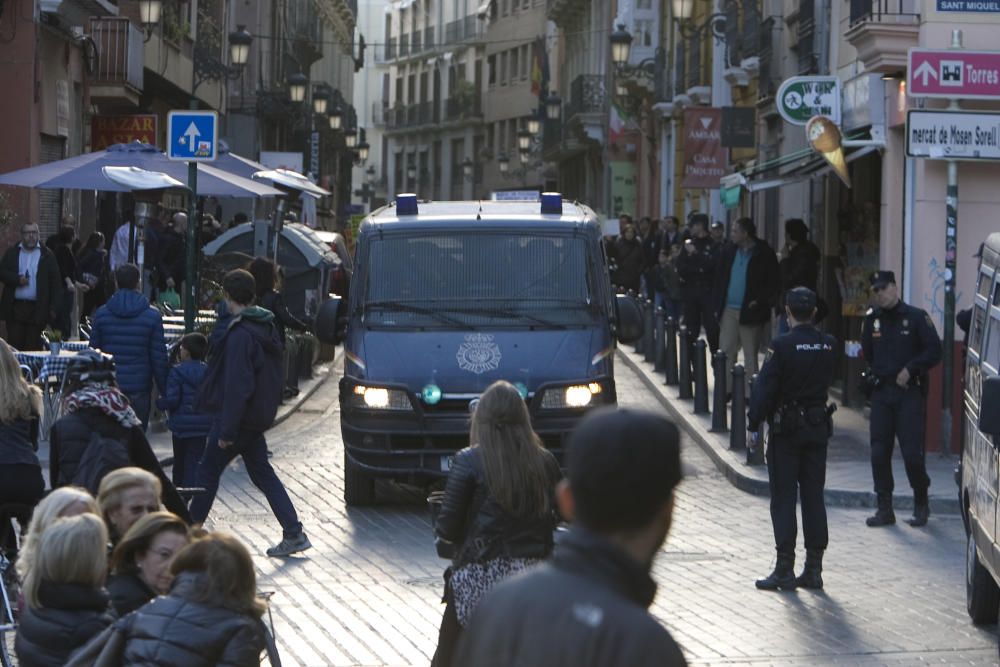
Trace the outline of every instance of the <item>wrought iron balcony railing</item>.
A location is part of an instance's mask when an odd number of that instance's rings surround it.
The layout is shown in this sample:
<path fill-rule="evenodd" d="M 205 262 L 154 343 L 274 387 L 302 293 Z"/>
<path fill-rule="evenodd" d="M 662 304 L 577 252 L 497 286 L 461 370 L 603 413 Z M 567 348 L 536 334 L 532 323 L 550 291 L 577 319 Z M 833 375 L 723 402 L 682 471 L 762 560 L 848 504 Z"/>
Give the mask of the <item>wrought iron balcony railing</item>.
<path fill-rule="evenodd" d="M 144 45 L 142 32 L 126 18 L 114 17 L 91 18 L 90 27 L 91 35 L 96 47 L 97 59 L 93 81 L 103 84 L 114 84 L 127 85 L 140 92 L 143 88 Z"/>

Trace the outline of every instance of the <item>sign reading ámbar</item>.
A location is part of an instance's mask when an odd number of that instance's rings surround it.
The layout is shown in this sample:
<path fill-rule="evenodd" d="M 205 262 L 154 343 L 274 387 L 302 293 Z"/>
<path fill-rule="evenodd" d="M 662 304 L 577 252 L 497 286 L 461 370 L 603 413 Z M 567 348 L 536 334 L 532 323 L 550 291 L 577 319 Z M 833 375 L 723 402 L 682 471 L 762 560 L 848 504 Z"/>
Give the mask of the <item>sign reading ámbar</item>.
<path fill-rule="evenodd" d="M 789 123 L 804 126 L 813 116 L 825 116 L 839 126 L 841 119 L 841 96 L 840 81 L 837 77 L 825 76 L 791 77 L 782 83 L 777 92 L 776 98 L 779 114 Z"/>
<path fill-rule="evenodd" d="M 720 108 L 689 108 L 684 110 L 684 166 L 682 188 L 702 188 L 715 189 L 719 188 L 720 180 L 727 172 L 726 150 L 721 144 L 721 126 L 722 112 Z"/>
<path fill-rule="evenodd" d="M 152 145 L 157 145 L 157 116 L 153 114 L 141 114 L 137 115 L 97 115 L 92 118 L 91 127 L 91 151 L 102 150 L 113 144 L 130 143 L 134 141 L 138 141 Z"/>

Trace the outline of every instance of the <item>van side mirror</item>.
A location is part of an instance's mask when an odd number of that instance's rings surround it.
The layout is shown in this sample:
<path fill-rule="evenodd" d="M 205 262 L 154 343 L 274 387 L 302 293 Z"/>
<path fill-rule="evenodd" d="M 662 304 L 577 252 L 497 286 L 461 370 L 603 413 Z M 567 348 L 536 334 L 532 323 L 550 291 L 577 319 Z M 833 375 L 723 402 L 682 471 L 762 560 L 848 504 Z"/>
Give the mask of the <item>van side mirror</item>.
<path fill-rule="evenodd" d="M 983 380 L 982 385 L 979 414 L 979 431 L 991 435 L 996 440 L 1000 435 L 1000 376 L 993 376 Z"/>
<path fill-rule="evenodd" d="M 326 344 L 336 345 L 340 342 L 341 336 L 341 327 L 338 316 L 341 302 L 341 297 L 334 295 L 330 295 L 320 306 L 315 319 L 314 328 L 314 333 L 319 341 Z"/>
<path fill-rule="evenodd" d="M 643 321 L 639 303 L 634 297 L 623 294 L 617 294 L 615 303 L 617 316 L 617 338 L 620 343 L 631 343 L 639 339 L 643 332 Z"/>

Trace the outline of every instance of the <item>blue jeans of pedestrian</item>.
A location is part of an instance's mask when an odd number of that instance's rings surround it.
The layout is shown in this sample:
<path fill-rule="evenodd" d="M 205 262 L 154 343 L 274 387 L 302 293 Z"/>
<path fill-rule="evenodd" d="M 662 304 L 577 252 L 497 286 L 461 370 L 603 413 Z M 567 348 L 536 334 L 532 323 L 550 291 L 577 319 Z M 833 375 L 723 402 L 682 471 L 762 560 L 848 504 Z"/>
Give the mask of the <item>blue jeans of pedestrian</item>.
<path fill-rule="evenodd" d="M 127 396 L 132 407 L 142 424 L 143 431 L 147 431 L 151 409 L 151 400 L 150 391 L 145 392 L 129 393 Z"/>
<path fill-rule="evenodd" d="M 209 434 L 202 458 L 198 465 L 196 476 L 197 486 L 205 489 L 206 493 L 194 497 L 189 510 L 194 523 L 203 523 L 208 515 L 217 493 L 221 476 L 230 462 L 237 456 L 241 456 L 251 481 L 265 496 L 273 513 L 281 525 L 285 537 L 294 537 L 302 532 L 302 525 L 298 519 L 296 511 L 281 481 L 276 474 L 267 456 L 267 445 L 263 432 L 244 430 L 239 431 L 234 442 L 226 450 L 219 447 L 218 428 L 217 424 Z"/>
<path fill-rule="evenodd" d="M 172 439 L 174 458 L 172 470 L 172 480 L 175 487 L 189 487 L 195 485 L 198 465 L 204 453 L 206 436 L 186 437 L 181 437 L 174 435 Z"/>

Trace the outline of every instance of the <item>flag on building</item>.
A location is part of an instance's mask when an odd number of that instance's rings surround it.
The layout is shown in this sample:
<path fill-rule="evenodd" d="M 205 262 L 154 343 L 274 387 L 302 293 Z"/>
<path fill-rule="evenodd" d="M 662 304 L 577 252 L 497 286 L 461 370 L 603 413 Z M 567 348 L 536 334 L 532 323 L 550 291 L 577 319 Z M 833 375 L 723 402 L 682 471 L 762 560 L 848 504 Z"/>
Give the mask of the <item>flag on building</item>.
<path fill-rule="evenodd" d="M 543 94 L 549 80 L 548 60 L 545 48 L 545 38 L 543 36 L 536 39 L 532 46 L 531 89 L 532 94 L 539 96 Z"/>
<path fill-rule="evenodd" d="M 619 107 L 617 102 L 612 102 L 611 105 L 609 119 L 609 143 L 613 144 L 618 142 L 625 130 L 628 117 Z"/>

